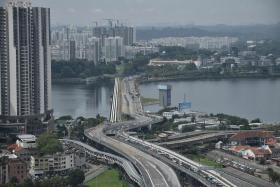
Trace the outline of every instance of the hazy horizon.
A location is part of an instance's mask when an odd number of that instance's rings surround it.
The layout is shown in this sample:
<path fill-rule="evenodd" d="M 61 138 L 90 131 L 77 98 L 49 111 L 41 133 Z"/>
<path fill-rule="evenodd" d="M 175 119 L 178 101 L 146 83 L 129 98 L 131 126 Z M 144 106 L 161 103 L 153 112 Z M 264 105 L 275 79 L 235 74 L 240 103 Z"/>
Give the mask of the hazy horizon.
<path fill-rule="evenodd" d="M 173 0 L 172 2 L 169 0 L 107 0 L 99 1 L 101 0 L 58 0 L 33 0 L 33 6 L 39 6 L 50 7 L 52 14 L 52 25 L 63 24 L 88 25 L 95 21 L 101 21 L 107 18 L 111 18 L 118 19 L 125 23 L 137 26 L 162 26 L 203 25 L 215 25 L 219 24 L 234 25 L 276 24 L 280 22 L 280 0 L 233 0 Z"/>

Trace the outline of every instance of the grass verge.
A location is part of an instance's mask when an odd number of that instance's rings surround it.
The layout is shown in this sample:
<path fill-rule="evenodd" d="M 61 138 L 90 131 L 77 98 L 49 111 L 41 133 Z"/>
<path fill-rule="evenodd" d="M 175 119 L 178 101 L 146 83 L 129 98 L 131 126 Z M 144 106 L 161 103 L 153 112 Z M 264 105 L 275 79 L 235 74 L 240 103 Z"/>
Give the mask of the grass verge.
<path fill-rule="evenodd" d="M 122 179 L 120 174 L 118 170 L 114 169 L 109 169 L 97 177 L 87 183 L 86 184 L 87 187 L 131 187 L 131 185 L 127 182 Z"/>

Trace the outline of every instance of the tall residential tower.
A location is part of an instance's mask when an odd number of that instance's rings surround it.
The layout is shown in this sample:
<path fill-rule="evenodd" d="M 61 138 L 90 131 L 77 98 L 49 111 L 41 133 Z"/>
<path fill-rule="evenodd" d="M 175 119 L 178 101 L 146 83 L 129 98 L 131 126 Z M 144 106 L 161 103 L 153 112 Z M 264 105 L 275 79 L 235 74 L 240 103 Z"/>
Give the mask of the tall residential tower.
<path fill-rule="evenodd" d="M 18 133 L 24 133 L 32 131 L 37 132 L 42 131 L 42 124 L 52 118 L 51 91 L 51 67 L 50 38 L 50 9 L 46 8 L 32 7 L 31 0 L 0 0 L 0 76 L 1 80 L 0 89 L 0 127 L 11 127 L 12 131 L 17 130 Z M 33 126 L 34 121 L 41 121 L 41 125 Z"/>

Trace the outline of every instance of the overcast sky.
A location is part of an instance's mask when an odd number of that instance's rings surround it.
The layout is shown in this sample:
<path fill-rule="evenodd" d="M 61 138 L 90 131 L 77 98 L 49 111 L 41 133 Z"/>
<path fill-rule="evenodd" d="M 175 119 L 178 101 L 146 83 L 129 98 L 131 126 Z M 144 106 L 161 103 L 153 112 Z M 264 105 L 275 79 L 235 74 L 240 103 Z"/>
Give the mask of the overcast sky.
<path fill-rule="evenodd" d="M 87 25 L 94 21 L 98 21 L 107 18 L 117 18 L 132 25 L 137 25 L 137 26 L 166 24 L 171 25 L 180 25 L 193 24 L 202 25 L 225 24 L 235 25 L 254 24 L 271 24 L 280 22 L 280 0 L 33 0 L 33 4 L 37 6 L 43 6 L 51 8 L 53 24 L 74 24 Z"/>

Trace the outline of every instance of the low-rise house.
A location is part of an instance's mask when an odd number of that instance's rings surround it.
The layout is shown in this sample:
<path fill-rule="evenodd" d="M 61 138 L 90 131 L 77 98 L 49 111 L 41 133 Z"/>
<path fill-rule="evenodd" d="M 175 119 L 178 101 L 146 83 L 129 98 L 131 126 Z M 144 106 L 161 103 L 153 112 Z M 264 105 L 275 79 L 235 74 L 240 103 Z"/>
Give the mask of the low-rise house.
<path fill-rule="evenodd" d="M 240 132 L 234 135 L 230 138 L 231 145 L 246 145 L 259 147 L 261 146 L 268 145 L 272 147 L 277 143 L 277 139 L 275 138 L 271 132 L 265 131 L 243 131 L 245 132 Z"/>
<path fill-rule="evenodd" d="M 0 184 L 6 184 L 10 182 L 12 178 L 16 178 L 19 183 L 21 183 L 26 179 L 28 175 L 27 168 L 27 164 L 16 156 L 17 155 L 11 154 L 9 155 L 1 155 L 0 160 Z"/>
<path fill-rule="evenodd" d="M 20 147 L 24 148 L 25 149 L 33 149 L 37 148 L 36 140 L 36 136 L 32 135 L 25 134 L 27 135 L 18 135 L 17 138 L 16 144 Z"/>
<path fill-rule="evenodd" d="M 257 160 L 262 160 L 262 159 L 266 160 L 270 160 L 272 155 L 272 152 L 269 146 L 256 147 L 246 146 L 234 146 L 229 149 L 233 154 L 234 154 L 238 156 L 242 157 L 246 159 Z"/>
<path fill-rule="evenodd" d="M 7 148 L 10 152 L 14 154 L 19 158 L 25 161 L 28 165 L 29 167 L 29 163 L 32 155 L 35 156 L 35 155 L 39 155 L 39 153 L 37 149 L 25 149 L 21 147 L 17 144 L 13 144 L 11 145 Z"/>
<path fill-rule="evenodd" d="M 53 155 L 35 156 L 31 156 L 30 168 L 30 174 L 31 176 L 36 178 L 38 177 L 58 175 L 67 175 L 67 173 L 71 170 L 75 168 L 74 154 L 70 154 L 58 153 Z"/>

